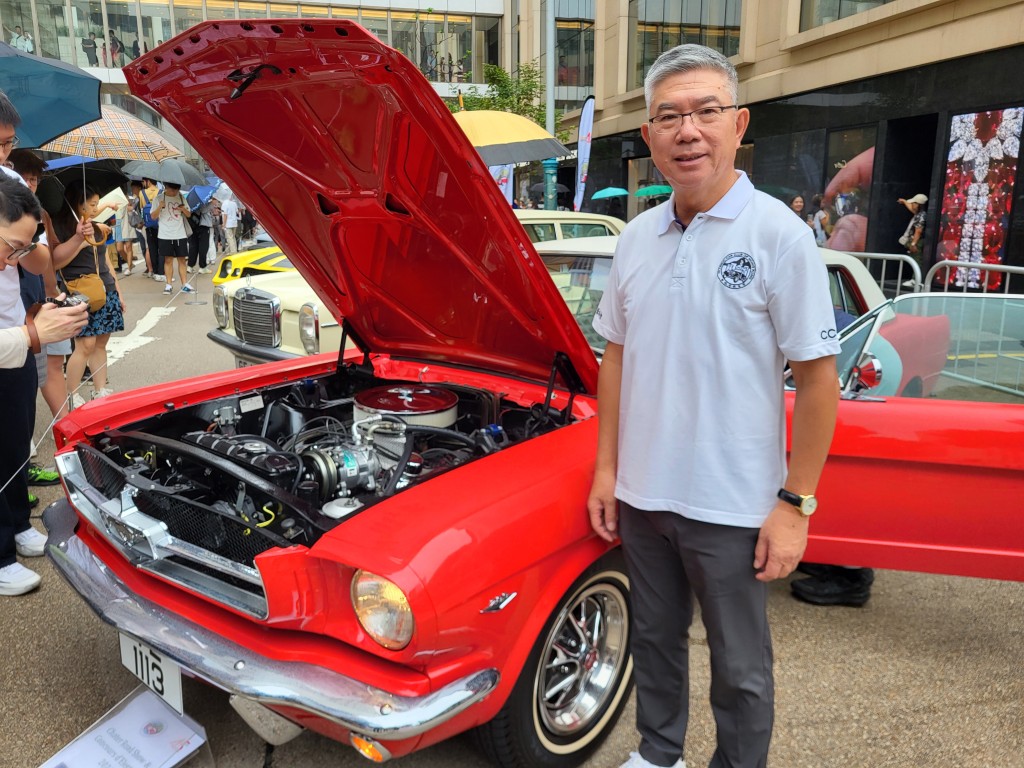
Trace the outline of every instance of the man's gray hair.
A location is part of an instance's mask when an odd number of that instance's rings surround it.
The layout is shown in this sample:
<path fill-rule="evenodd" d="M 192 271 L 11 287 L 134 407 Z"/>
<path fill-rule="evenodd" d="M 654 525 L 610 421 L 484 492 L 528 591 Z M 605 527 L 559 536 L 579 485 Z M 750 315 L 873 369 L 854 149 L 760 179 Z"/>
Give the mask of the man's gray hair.
<path fill-rule="evenodd" d="M 645 100 L 648 113 L 650 112 L 653 91 L 661 81 L 673 75 L 700 70 L 710 70 L 719 72 L 726 76 L 731 95 L 734 103 L 738 102 L 738 76 L 735 68 L 722 53 L 706 46 L 695 44 L 684 44 L 675 47 L 661 54 L 647 73 L 644 83 Z"/>

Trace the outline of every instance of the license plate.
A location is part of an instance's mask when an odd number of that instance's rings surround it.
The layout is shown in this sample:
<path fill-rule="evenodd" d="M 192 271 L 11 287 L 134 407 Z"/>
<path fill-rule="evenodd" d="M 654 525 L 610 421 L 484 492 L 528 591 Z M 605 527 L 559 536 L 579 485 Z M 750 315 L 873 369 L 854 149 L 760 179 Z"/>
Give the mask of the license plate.
<path fill-rule="evenodd" d="M 247 360 L 240 358 L 236 358 L 236 368 L 240 368 L 249 367 L 253 365 L 253 363 Z"/>
<path fill-rule="evenodd" d="M 173 661 L 142 642 L 119 632 L 121 664 L 180 714 L 184 714 L 180 667 Z"/>

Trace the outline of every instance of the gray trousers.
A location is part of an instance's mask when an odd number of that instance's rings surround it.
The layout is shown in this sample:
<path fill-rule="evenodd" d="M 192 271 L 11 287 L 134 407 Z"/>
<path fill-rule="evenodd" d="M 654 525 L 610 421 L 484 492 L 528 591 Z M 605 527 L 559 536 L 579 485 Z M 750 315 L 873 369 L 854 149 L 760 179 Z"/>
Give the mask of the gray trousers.
<path fill-rule="evenodd" d="M 693 616 L 692 596 L 696 596 L 707 632 L 711 661 L 711 704 L 717 727 L 717 747 L 708 768 L 765 768 L 774 719 L 773 657 L 766 610 L 767 586 L 754 578 L 753 556 L 759 530 L 697 522 L 671 512 L 639 510 L 620 501 L 620 531 L 631 582 L 632 622 L 631 646 L 634 659 L 637 700 L 637 726 L 641 735 L 640 754 L 653 765 L 672 766 L 682 754 L 687 727 L 689 694 L 688 639 Z"/>

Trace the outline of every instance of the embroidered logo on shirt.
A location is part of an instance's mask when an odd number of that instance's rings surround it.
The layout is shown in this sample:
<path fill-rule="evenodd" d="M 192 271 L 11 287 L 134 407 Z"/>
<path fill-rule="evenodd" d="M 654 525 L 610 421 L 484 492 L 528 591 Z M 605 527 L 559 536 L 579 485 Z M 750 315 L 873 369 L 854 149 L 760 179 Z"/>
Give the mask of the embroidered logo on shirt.
<path fill-rule="evenodd" d="M 719 280 L 727 289 L 742 289 L 751 283 L 756 273 L 756 265 L 751 255 L 741 252 L 729 254 L 724 258 L 719 267 L 717 275 Z"/>

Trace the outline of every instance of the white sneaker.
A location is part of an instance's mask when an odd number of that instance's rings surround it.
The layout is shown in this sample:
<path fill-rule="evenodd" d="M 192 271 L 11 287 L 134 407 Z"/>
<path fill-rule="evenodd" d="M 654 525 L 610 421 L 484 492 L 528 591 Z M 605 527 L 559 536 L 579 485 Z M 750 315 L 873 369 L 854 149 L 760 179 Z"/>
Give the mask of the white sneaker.
<path fill-rule="evenodd" d="M 195 270 L 195 268 L 191 266 L 187 267 L 187 273 L 189 274 L 193 274 Z"/>
<path fill-rule="evenodd" d="M 46 542 L 46 537 L 35 529 L 30 527 L 28 530 L 15 534 L 15 538 L 17 553 L 23 557 L 37 557 L 44 555 L 44 546 Z"/>
<path fill-rule="evenodd" d="M 130 266 L 128 264 L 124 264 L 122 268 L 122 274 L 127 276 L 131 274 Z"/>
<path fill-rule="evenodd" d="M 188 284 L 184 284 L 186 285 L 183 285 L 181 290 L 186 293 L 190 293 L 194 292 L 194 288 L 190 285 Z"/>
<path fill-rule="evenodd" d="M 94 391 L 93 400 L 101 398 L 113 394 L 113 390 L 108 387 L 104 387 Z"/>
<path fill-rule="evenodd" d="M 71 410 L 84 406 L 86 401 L 85 402 L 84 397 L 77 392 L 76 392 L 71 395 Z"/>
<path fill-rule="evenodd" d="M 172 291 L 172 287 L 170 284 L 166 284 L 164 288 L 164 294 L 170 294 Z"/>
<path fill-rule="evenodd" d="M 153 279 L 158 282 L 167 282 L 166 277 L 163 275 L 156 275 Z"/>
<path fill-rule="evenodd" d="M 0 595 L 14 596 L 24 594 L 36 588 L 41 583 L 41 578 L 38 574 L 16 562 L 0 569 Z"/>
<path fill-rule="evenodd" d="M 630 758 L 619 768 L 660 768 L 660 767 L 646 760 L 637 752 L 630 752 Z M 685 760 L 679 759 L 670 768 L 686 768 Z"/>
<path fill-rule="evenodd" d="M 211 270 L 208 268 L 204 267 L 199 270 L 200 275 L 201 274 L 210 274 Z"/>

